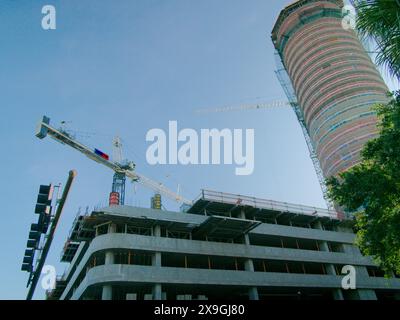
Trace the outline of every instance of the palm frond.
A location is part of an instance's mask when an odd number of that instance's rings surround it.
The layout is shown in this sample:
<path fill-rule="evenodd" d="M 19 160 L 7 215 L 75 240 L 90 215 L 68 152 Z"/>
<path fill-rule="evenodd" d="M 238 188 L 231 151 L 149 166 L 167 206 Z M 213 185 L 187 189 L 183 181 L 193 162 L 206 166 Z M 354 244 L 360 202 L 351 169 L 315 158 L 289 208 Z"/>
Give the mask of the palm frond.
<path fill-rule="evenodd" d="M 390 73 L 400 79 L 400 0 L 357 0 L 354 2 L 357 12 L 357 28 L 360 35 L 365 38 L 372 38 L 378 44 L 378 53 L 376 59 L 376 63 L 387 67 Z"/>

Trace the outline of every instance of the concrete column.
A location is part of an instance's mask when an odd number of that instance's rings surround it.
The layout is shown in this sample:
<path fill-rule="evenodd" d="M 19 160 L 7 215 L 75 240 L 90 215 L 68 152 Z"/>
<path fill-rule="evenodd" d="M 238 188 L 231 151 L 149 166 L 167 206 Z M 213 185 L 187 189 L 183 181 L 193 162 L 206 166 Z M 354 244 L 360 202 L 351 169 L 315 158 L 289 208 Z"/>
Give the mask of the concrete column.
<path fill-rule="evenodd" d="M 153 227 L 152 231 L 152 235 L 156 237 L 160 237 L 161 235 L 161 227 L 158 225 L 157 225 Z"/>
<path fill-rule="evenodd" d="M 102 300 L 112 300 L 112 286 L 110 285 L 104 285 L 102 289 Z M 113 251 L 106 251 L 105 254 L 105 265 L 114 264 L 115 260 L 114 253 Z M 115 233 L 116 231 L 116 225 L 111 223 L 108 227 L 108 233 Z"/>
<path fill-rule="evenodd" d="M 111 251 L 106 251 L 105 256 L 105 265 L 115 264 L 114 263 L 114 253 Z"/>
<path fill-rule="evenodd" d="M 112 300 L 112 286 L 110 285 L 104 285 L 102 289 L 102 300 Z"/>
<path fill-rule="evenodd" d="M 115 225 L 117 224 L 111 223 L 108 225 L 108 233 L 116 233 L 117 226 Z"/>
<path fill-rule="evenodd" d="M 250 287 L 248 291 L 249 299 L 250 300 L 259 300 L 258 290 L 257 287 Z M 254 267 L 253 260 L 251 259 L 246 259 L 244 263 L 244 267 L 246 271 L 254 272 Z M 250 245 L 249 236 L 248 234 L 244 234 L 243 238 L 244 242 L 246 245 Z M 242 219 L 246 219 L 245 214 L 243 210 L 240 211 L 239 218 Z"/>
<path fill-rule="evenodd" d="M 249 296 L 249 300 L 259 300 L 259 297 L 257 287 L 251 287 L 248 292 Z"/>
<path fill-rule="evenodd" d="M 344 297 L 341 289 L 338 289 L 336 288 L 332 290 L 332 293 L 334 300 L 344 300 Z"/>
<path fill-rule="evenodd" d="M 245 270 L 248 271 L 254 272 L 254 267 L 252 259 L 246 259 L 244 263 Z"/>
<path fill-rule="evenodd" d="M 250 287 L 248 292 L 249 296 L 249 300 L 259 300 L 258 291 L 257 287 Z M 246 259 L 244 263 L 244 265 L 245 271 L 254 272 L 254 267 L 253 260 L 251 259 Z"/>
<path fill-rule="evenodd" d="M 161 252 L 154 252 L 152 256 L 152 266 L 161 267 Z M 161 235 L 161 229 L 159 225 L 153 227 L 152 234 L 155 237 L 160 237 Z"/>
<path fill-rule="evenodd" d="M 155 283 L 153 286 L 152 290 L 153 300 L 162 300 L 162 285 L 159 283 Z M 152 266 L 159 267 L 161 267 L 161 252 L 155 252 L 152 256 Z M 153 227 L 152 231 L 152 235 L 155 237 L 161 237 L 161 226 L 157 225 Z"/>
<path fill-rule="evenodd" d="M 152 266 L 162 267 L 161 266 L 161 253 L 159 252 L 155 252 L 152 257 Z"/>
<path fill-rule="evenodd" d="M 105 265 L 112 264 L 114 264 L 114 252 L 110 250 L 111 251 L 106 251 L 105 256 Z M 116 225 L 112 223 L 108 225 L 108 233 L 115 233 L 116 231 Z"/>
<path fill-rule="evenodd" d="M 336 300 L 344 300 L 343 294 L 341 289 L 336 288 L 332 290 L 333 298 Z M 336 271 L 333 264 L 324 264 L 327 274 L 332 275 L 336 275 Z M 319 245 L 321 251 L 329 251 L 329 249 L 328 245 L 326 241 L 318 241 Z M 315 228 L 323 230 L 322 225 L 320 221 L 318 220 L 315 224 Z"/>
<path fill-rule="evenodd" d="M 153 285 L 153 289 L 152 292 L 153 296 L 153 300 L 162 300 L 162 285 L 158 283 L 157 283 Z"/>

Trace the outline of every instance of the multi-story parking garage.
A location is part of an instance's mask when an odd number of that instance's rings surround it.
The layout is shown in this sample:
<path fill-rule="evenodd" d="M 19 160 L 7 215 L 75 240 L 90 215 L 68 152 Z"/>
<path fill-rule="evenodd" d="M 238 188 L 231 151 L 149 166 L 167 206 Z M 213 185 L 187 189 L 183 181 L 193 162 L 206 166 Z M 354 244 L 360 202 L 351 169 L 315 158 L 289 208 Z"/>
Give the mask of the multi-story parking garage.
<path fill-rule="evenodd" d="M 203 191 L 201 195 L 186 212 L 173 212 L 126 206 L 113 206 L 96 210 L 87 215 L 78 215 L 62 255 L 62 261 L 70 262 L 69 270 L 57 281 L 56 289 L 48 293 L 48 299 L 120 299 L 124 300 L 177 299 L 284 299 L 382 299 L 396 298 L 400 290 L 400 281 L 397 276 L 385 278 L 369 257 L 363 257 L 355 246 L 351 220 L 339 220 L 334 212 L 322 209 L 209 191 Z M 353 265 L 356 270 L 356 290 L 342 290 L 341 285 L 343 276 L 341 272 L 343 265 Z"/>

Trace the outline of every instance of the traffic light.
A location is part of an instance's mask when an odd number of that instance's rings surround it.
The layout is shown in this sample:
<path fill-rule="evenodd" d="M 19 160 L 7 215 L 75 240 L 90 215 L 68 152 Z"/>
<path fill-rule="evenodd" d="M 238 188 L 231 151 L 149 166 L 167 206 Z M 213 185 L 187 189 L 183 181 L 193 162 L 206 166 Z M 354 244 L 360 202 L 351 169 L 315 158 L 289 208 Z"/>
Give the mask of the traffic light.
<path fill-rule="evenodd" d="M 30 272 L 33 270 L 33 266 L 30 264 L 23 263 L 21 267 L 21 271 L 25 271 Z"/>
<path fill-rule="evenodd" d="M 38 222 L 31 224 L 28 238 L 21 268 L 22 271 L 33 272 L 33 266 L 35 251 L 38 250 L 41 237 L 42 234 L 46 234 L 51 219 L 52 207 L 51 207 L 54 189 L 53 185 L 51 184 L 49 185 L 40 185 L 36 203 L 34 211 L 38 216 Z"/>
<path fill-rule="evenodd" d="M 26 249 L 25 252 L 25 256 L 34 256 L 34 250 L 32 249 Z"/>
<path fill-rule="evenodd" d="M 23 262 L 21 268 L 22 272 L 23 271 L 31 272 L 33 269 L 33 263 L 35 251 L 38 247 L 38 244 L 40 240 L 40 233 L 37 231 L 30 231 L 29 236 L 29 238 L 27 242 L 25 253 L 23 258 Z"/>
<path fill-rule="evenodd" d="M 29 248 L 36 249 L 37 247 L 37 245 L 38 241 L 36 240 L 28 239 L 26 247 Z"/>
<path fill-rule="evenodd" d="M 30 231 L 29 234 L 29 239 L 32 239 L 38 241 L 40 239 L 41 233 L 37 231 Z"/>
<path fill-rule="evenodd" d="M 46 234 L 48 229 L 48 227 L 50 220 L 50 215 L 42 214 L 40 214 L 38 218 L 38 223 L 37 223 L 39 227 L 39 232 L 43 234 Z"/>
<path fill-rule="evenodd" d="M 23 264 L 32 264 L 33 260 L 33 256 L 24 256 L 23 260 Z"/>
<path fill-rule="evenodd" d="M 21 268 L 22 271 L 28 271 L 28 272 L 32 271 L 33 267 L 33 261 L 35 252 L 34 249 L 26 249 L 25 252 L 22 265 Z"/>
<path fill-rule="evenodd" d="M 35 223 L 32 223 L 31 226 L 30 230 L 33 231 L 41 231 L 39 229 L 39 225 Z"/>
<path fill-rule="evenodd" d="M 51 203 L 53 192 L 53 186 L 51 185 L 41 185 L 39 188 L 39 192 L 35 208 L 35 213 L 38 214 L 44 213 L 49 214 L 51 213 Z"/>
<path fill-rule="evenodd" d="M 37 199 L 35 207 L 35 214 L 39 214 L 37 226 L 37 231 L 46 234 L 50 220 L 52 207 L 51 206 L 52 198 L 54 189 L 52 185 L 41 185 L 39 189 L 39 193 Z"/>

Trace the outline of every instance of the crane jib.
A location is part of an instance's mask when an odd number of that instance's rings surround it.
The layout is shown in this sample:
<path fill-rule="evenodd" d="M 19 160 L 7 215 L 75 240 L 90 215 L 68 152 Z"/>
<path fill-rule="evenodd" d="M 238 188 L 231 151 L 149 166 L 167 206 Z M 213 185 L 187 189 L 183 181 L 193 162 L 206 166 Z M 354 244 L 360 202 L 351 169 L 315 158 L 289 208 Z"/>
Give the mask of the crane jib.
<path fill-rule="evenodd" d="M 192 201 L 184 198 L 178 194 L 170 190 L 161 184 L 132 170 L 132 168 L 127 168 L 116 162 L 110 161 L 108 155 L 97 149 L 93 149 L 86 146 L 78 141 L 66 131 L 62 129 L 56 129 L 50 125 L 50 117 L 43 116 L 36 129 L 36 137 L 43 139 L 48 135 L 56 141 L 62 144 L 67 145 L 87 156 L 89 158 L 113 170 L 114 172 L 124 174 L 133 181 L 141 183 L 151 189 L 161 193 L 175 201 L 191 205 Z"/>

